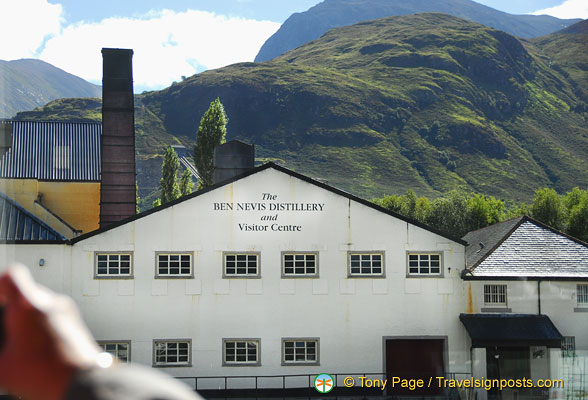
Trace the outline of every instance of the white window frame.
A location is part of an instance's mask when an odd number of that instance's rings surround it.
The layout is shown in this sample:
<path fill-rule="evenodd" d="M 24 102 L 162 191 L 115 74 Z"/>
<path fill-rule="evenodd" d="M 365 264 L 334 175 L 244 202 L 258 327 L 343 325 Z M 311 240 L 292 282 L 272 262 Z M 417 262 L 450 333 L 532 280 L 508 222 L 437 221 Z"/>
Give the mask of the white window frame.
<path fill-rule="evenodd" d="M 261 366 L 261 338 L 222 338 L 222 349 L 223 347 L 222 356 L 222 366 Z M 236 359 L 237 355 L 237 348 L 239 344 L 245 344 L 245 361 L 239 361 Z M 255 355 L 256 353 L 256 361 L 249 361 L 249 347 L 251 343 L 256 343 Z M 234 356 L 232 360 L 227 359 L 227 344 L 234 344 Z"/>
<path fill-rule="evenodd" d="M 319 252 L 305 252 L 287 251 L 283 251 L 281 255 L 282 263 L 282 278 L 319 278 Z M 307 268 L 312 268 L 307 266 L 307 262 L 310 261 L 306 259 L 310 256 L 314 257 L 314 272 L 310 273 L 307 272 Z M 293 272 L 287 272 L 286 269 L 290 267 L 286 265 L 290 262 L 293 262 Z M 295 259 L 291 261 L 286 261 L 286 257 L 290 257 L 291 255 Z M 298 273 L 295 271 L 300 268 L 303 268 L 304 272 Z M 302 263 L 305 264 L 301 267 L 296 265 L 296 263 Z M 296 258 L 303 258 L 297 260 Z"/>
<path fill-rule="evenodd" d="M 153 367 L 188 367 L 192 366 L 192 339 L 153 339 Z M 179 353 L 179 344 L 187 344 L 187 360 L 183 361 L 179 361 L 180 354 Z M 158 345 L 165 345 L 165 362 L 158 359 Z M 173 359 L 174 355 L 168 355 L 169 350 L 175 350 L 169 346 L 175 344 L 177 352 L 176 357 L 177 357 L 176 361 L 167 361 L 168 356 Z"/>
<path fill-rule="evenodd" d="M 117 360 L 122 363 L 131 363 L 131 340 L 100 340 L 96 343 L 101 347 L 103 351 L 110 354 Z M 126 348 L 126 360 L 121 360 L 118 356 L 121 350 L 118 348 L 124 345 Z M 114 351 L 107 349 L 107 346 L 115 346 Z"/>
<path fill-rule="evenodd" d="M 407 277 L 426 278 L 428 277 L 433 278 L 438 278 L 443 277 L 444 267 L 443 252 L 427 251 L 408 251 L 406 258 L 406 268 Z M 434 273 L 430 272 L 432 268 L 431 256 L 437 256 L 439 265 L 438 264 L 439 272 Z M 429 272 L 421 272 L 421 264 L 425 256 L 428 258 L 428 267 Z M 416 267 L 419 270 L 416 272 L 410 270 L 415 266 L 411 266 L 411 257 L 415 257 L 413 256 L 418 256 L 417 261 L 418 265 Z"/>
<path fill-rule="evenodd" d="M 194 270 L 193 261 L 194 259 L 193 252 L 155 252 L 155 279 L 179 279 L 194 278 Z M 174 274 L 170 273 L 170 257 L 175 257 L 175 256 L 179 257 L 178 264 L 179 262 L 179 274 Z M 160 257 L 167 257 L 167 261 L 168 265 L 167 267 L 168 273 L 160 273 Z M 182 273 L 182 267 L 183 257 L 188 257 L 189 267 L 189 273 Z"/>
<path fill-rule="evenodd" d="M 385 251 L 348 251 L 347 256 L 348 274 L 348 278 L 385 278 Z M 374 268 L 377 268 L 372 265 L 374 262 L 373 257 L 378 255 L 380 256 L 380 272 L 373 272 Z M 370 261 L 370 268 L 369 266 L 371 272 L 367 273 L 361 271 L 362 267 L 360 263 L 364 261 Z M 352 271 L 357 267 L 354 264 L 355 260 L 352 258 L 357 256 L 361 257 L 359 258 L 360 266 L 360 272 L 356 272 Z M 369 256 L 369 260 L 363 260 L 363 258 Z"/>
<path fill-rule="evenodd" d="M 94 257 L 94 279 L 133 279 L 133 252 L 129 251 L 113 252 L 100 252 L 96 251 Z M 129 274 L 121 274 L 120 272 L 121 268 L 120 264 L 121 260 L 120 261 L 121 256 L 129 256 Z M 110 258 L 118 255 L 118 273 L 114 274 L 110 274 L 110 269 L 111 269 L 109 265 L 111 261 Z M 107 257 L 106 264 L 107 262 L 106 268 L 107 274 L 99 273 L 100 263 L 105 261 L 98 259 L 103 256 Z"/>
<path fill-rule="evenodd" d="M 583 307 L 588 308 L 588 284 L 577 284 L 576 292 L 577 302 L 578 307 L 585 308 Z"/>
<path fill-rule="evenodd" d="M 233 278 L 261 278 L 261 252 L 223 252 L 223 277 L 228 279 Z M 227 258 L 233 256 L 237 257 L 242 256 L 247 256 L 246 264 L 250 263 L 249 257 L 256 257 L 256 273 L 254 274 L 248 272 L 249 267 L 247 264 L 245 273 L 237 273 L 238 269 L 237 265 L 235 265 L 235 273 L 227 273 L 228 262 Z M 235 260 L 236 262 L 239 260 Z"/>
<path fill-rule="evenodd" d="M 508 303 L 508 293 L 506 284 L 484 284 L 483 292 L 484 300 L 484 305 L 488 307 L 507 307 Z M 499 300 L 503 297 L 504 301 L 492 301 L 494 298 Z"/>
<path fill-rule="evenodd" d="M 285 338 L 282 338 L 282 366 L 299 365 L 320 365 L 320 342 L 319 338 L 298 338 L 289 337 Z M 286 347 L 289 343 L 294 343 L 294 352 L 292 355 L 294 356 L 294 360 L 287 360 Z M 308 349 L 307 345 L 310 343 L 314 343 L 315 355 L 315 360 L 307 360 L 308 353 Z M 304 348 L 304 360 L 296 360 L 296 349 L 300 348 Z M 302 342 L 305 346 L 298 347 L 297 344 Z"/>

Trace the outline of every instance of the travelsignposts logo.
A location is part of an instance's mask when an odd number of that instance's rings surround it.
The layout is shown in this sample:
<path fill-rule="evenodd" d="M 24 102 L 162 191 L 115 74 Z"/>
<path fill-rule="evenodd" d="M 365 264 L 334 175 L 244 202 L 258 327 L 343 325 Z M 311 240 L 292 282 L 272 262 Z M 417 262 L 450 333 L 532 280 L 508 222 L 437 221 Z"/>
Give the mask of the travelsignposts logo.
<path fill-rule="evenodd" d="M 314 385 L 315 388 L 318 392 L 323 394 L 328 393 L 334 388 L 334 381 L 332 377 L 328 374 L 322 373 L 315 378 Z"/>

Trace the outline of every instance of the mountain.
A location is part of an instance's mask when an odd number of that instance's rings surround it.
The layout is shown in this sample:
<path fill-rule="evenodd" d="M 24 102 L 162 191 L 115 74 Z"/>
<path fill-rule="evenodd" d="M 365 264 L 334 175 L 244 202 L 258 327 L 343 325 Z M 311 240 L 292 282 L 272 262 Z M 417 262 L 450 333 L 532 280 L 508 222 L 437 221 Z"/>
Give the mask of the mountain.
<path fill-rule="evenodd" d="M 0 60 L 0 86 L 1 90 L 0 103 L 0 118 L 8 118 L 20 111 L 31 110 L 57 98 L 74 97 L 96 97 L 101 96 L 101 88 L 43 61 L 35 59 L 21 59 L 12 61 L 6 61 Z"/>
<path fill-rule="evenodd" d="M 445 13 L 498 29 L 522 38 L 530 38 L 544 35 L 557 31 L 581 20 L 564 20 L 545 15 L 538 16 L 532 15 L 513 15 L 493 9 L 470 0 L 326 0 L 304 12 L 291 15 L 282 25 L 264 44 L 255 58 L 255 62 L 260 62 L 272 59 L 303 44 L 318 38 L 330 29 L 353 24 L 363 21 L 392 16 L 404 15 L 428 12 L 436 12 Z"/>
<path fill-rule="evenodd" d="M 272 160 L 305 174 L 326 179 L 333 185 L 367 198 L 413 189 L 419 195 L 435 196 L 455 188 L 480 192 L 514 200 L 530 200 L 537 188 L 548 186 L 564 192 L 575 186 L 588 187 L 588 115 L 584 93 L 588 83 L 574 77 L 573 68 L 585 61 L 587 37 L 581 32 L 559 33 L 532 40 L 521 40 L 503 32 L 448 15 L 432 13 L 385 18 L 331 30 L 321 38 L 265 63 L 243 63 L 200 73 L 161 91 L 149 92 L 137 96 L 138 176 L 142 196 L 157 188 L 164 146 L 176 139 L 191 148 L 201 116 L 213 99 L 220 96 L 229 117 L 228 139 L 241 139 L 255 144 L 258 161 Z M 23 118 L 51 119 L 55 115 L 65 118 L 83 107 L 78 100 L 60 100 L 33 112 L 18 114 Z M 582 54 L 569 54 L 561 49 L 572 46 L 584 47 Z M 86 111 L 91 119 L 100 112 L 98 104 Z"/>

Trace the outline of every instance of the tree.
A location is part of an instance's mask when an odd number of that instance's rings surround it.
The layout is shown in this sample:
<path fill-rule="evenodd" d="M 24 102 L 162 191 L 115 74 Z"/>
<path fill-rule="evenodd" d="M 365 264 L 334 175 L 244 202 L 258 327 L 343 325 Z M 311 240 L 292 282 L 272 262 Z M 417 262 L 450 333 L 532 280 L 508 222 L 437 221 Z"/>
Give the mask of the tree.
<path fill-rule="evenodd" d="M 189 170 L 186 169 L 181 176 L 179 185 L 179 189 L 181 193 L 182 196 L 184 196 L 192 193 L 193 189 L 193 186 L 192 175 Z"/>
<path fill-rule="evenodd" d="M 196 139 L 196 144 L 194 150 L 194 162 L 200 176 L 198 187 L 200 189 L 210 186 L 213 182 L 214 165 L 213 160 L 215 147 L 226 142 L 226 125 L 228 121 L 224 108 L 219 99 L 217 98 L 211 102 L 209 107 L 201 119 Z"/>
<path fill-rule="evenodd" d="M 559 196 L 554 189 L 545 188 L 535 191 L 534 200 L 531 206 L 531 216 L 547 225 L 559 230 L 563 230 L 565 228 L 567 216 L 567 210 L 560 196 Z"/>
<path fill-rule="evenodd" d="M 179 168 L 179 159 L 173 148 L 169 146 L 166 152 L 162 166 L 162 177 L 160 181 L 161 191 L 161 203 L 164 204 L 179 198 L 181 194 L 177 180 L 177 176 Z"/>

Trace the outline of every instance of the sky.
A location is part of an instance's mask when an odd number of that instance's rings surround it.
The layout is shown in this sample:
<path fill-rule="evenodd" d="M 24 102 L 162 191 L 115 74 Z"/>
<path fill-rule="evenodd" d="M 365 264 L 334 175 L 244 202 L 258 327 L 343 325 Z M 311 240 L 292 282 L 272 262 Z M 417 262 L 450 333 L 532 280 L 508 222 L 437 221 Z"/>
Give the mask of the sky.
<path fill-rule="evenodd" d="M 96 84 L 100 84 L 102 73 L 101 47 L 130 48 L 134 50 L 133 63 L 135 92 L 160 89 L 193 74 L 239 62 L 252 61 L 263 44 L 292 13 L 305 11 L 322 0 L 79 0 L 0 0 L 0 13 L 3 17 L 0 27 L 0 37 L 4 38 L 0 47 L 0 60 L 11 60 L 23 58 L 37 58 Z M 513 14 L 547 14 L 562 18 L 588 18 L 588 0 L 477 0 L 482 4 Z"/>

